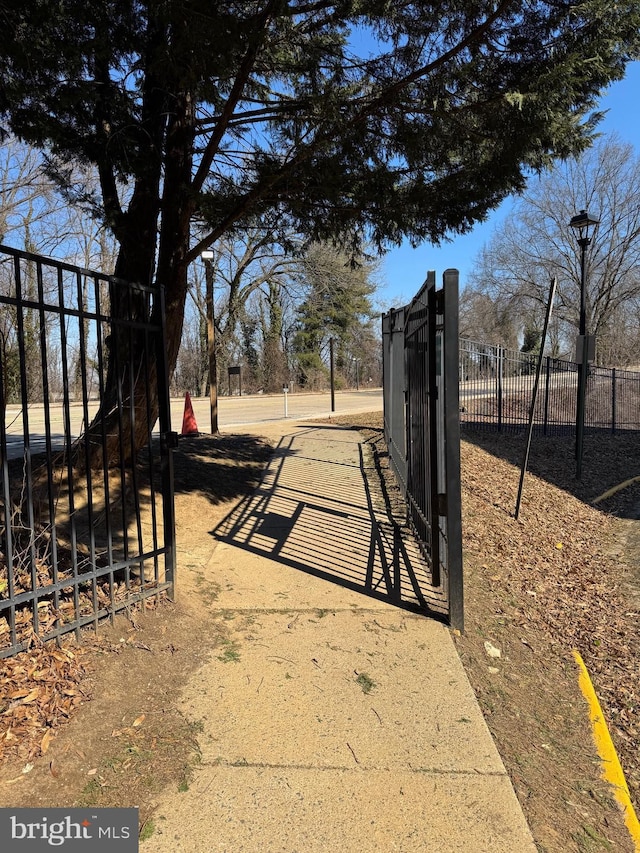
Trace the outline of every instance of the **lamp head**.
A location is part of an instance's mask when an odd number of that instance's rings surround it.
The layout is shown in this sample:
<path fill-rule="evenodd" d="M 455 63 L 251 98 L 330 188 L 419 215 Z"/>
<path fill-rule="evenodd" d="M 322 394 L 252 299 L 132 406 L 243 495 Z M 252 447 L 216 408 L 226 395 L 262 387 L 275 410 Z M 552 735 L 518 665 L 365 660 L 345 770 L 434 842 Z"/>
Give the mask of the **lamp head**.
<path fill-rule="evenodd" d="M 570 227 L 574 228 L 578 233 L 578 243 L 585 241 L 585 245 L 588 245 L 595 230 L 595 227 L 599 224 L 599 220 L 589 216 L 586 210 L 581 210 L 581 212 L 573 216 L 569 223 Z"/>

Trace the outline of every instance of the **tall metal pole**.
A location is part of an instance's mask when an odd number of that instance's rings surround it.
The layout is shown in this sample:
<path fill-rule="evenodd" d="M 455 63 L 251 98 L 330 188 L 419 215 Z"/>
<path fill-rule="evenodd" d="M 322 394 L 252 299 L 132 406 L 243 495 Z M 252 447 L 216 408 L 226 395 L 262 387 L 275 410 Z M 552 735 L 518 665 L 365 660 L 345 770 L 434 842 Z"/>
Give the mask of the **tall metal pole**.
<path fill-rule="evenodd" d="M 582 462 L 584 439 L 584 427 L 586 403 L 586 395 L 588 360 L 586 313 L 586 251 L 591 241 L 589 237 L 581 237 L 578 241 L 581 251 L 581 278 L 580 301 L 579 329 L 580 343 L 580 364 L 579 369 L 576 420 L 576 478 L 580 481 L 582 474 Z"/>
<path fill-rule="evenodd" d="M 218 416 L 217 362 L 216 358 L 215 335 L 214 277 L 211 258 L 203 256 L 205 267 L 207 324 L 208 355 L 209 361 L 209 381 L 211 433 L 215 435 L 219 434 Z"/>
<path fill-rule="evenodd" d="M 331 400 L 331 412 L 335 412 L 335 387 L 334 364 L 334 340 L 332 336 L 329 341 L 330 353 L 330 378 Z"/>
<path fill-rule="evenodd" d="M 525 454 L 523 459 L 515 508 L 515 519 L 519 519 L 519 514 L 525 475 L 527 469 L 530 451 L 533 429 L 533 424 L 543 359 L 543 353 L 546 345 L 547 335 L 550 320 L 557 286 L 557 279 L 555 276 L 551 283 L 548 299 L 547 306 L 538 359 L 530 407 Z"/>
<path fill-rule="evenodd" d="M 588 370 L 589 348 L 588 344 L 586 310 L 586 251 L 591 242 L 590 229 L 597 228 L 599 220 L 591 217 L 584 208 L 570 220 L 569 226 L 578 232 L 578 244 L 581 250 L 580 261 L 581 270 L 580 281 L 580 303 L 578 349 L 579 367 L 576 412 L 576 443 L 575 454 L 577 462 L 576 477 L 580 481 L 582 474 L 582 463 Z"/>

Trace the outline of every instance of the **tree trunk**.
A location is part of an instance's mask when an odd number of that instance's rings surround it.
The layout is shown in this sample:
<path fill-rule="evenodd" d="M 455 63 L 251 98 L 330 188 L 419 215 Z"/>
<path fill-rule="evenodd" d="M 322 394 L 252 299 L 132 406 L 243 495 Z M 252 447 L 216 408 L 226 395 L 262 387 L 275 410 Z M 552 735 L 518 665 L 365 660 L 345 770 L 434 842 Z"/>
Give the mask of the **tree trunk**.
<path fill-rule="evenodd" d="M 165 356 L 170 378 L 174 370 L 180 345 L 187 288 L 187 255 L 193 203 L 189 191 L 193 137 L 193 113 L 189 94 L 184 94 L 174 105 L 174 112 L 167 124 L 163 173 L 163 189 L 161 205 L 156 198 L 160 172 L 152 169 L 145 179 L 138 180 L 130 206 L 117 233 L 121 245 L 114 274 L 126 283 L 146 285 L 155 283 L 164 289 L 165 325 Z M 145 290 L 114 283 L 110 291 L 112 324 L 108 342 L 108 368 L 100 407 L 88 429 L 90 449 L 89 467 L 99 469 L 106 465 L 128 464 L 148 441 L 150 431 L 158 416 L 158 380 L 155 349 L 149 349 L 146 331 L 142 326 L 150 321 L 157 326 L 161 321 L 162 301 Z M 75 464 L 80 468 L 85 467 L 84 443 L 79 441 Z M 161 209 L 159 241 L 156 226 Z M 158 251 L 157 269 L 154 277 L 156 247 Z"/>

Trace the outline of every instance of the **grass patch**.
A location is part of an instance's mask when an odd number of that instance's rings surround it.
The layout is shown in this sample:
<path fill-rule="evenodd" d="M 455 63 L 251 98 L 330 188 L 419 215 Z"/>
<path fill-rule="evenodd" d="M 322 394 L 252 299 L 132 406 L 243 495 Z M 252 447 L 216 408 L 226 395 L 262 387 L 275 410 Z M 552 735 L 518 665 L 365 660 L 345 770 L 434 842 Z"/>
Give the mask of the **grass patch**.
<path fill-rule="evenodd" d="M 234 641 L 224 641 L 224 648 L 221 655 L 218 656 L 218 660 L 224 663 L 233 662 L 240 662 L 240 653 L 238 643 Z"/>
<path fill-rule="evenodd" d="M 613 849 L 611 843 L 591 826 L 587 825 L 583 825 L 578 833 L 574 834 L 573 838 L 578 846 L 580 853 L 595 853 L 595 851 L 609 850 Z"/>
<path fill-rule="evenodd" d="M 371 677 L 365 672 L 362 672 L 357 675 L 356 682 L 361 688 L 364 694 L 369 694 L 377 686 Z"/>
<path fill-rule="evenodd" d="M 139 835 L 139 840 L 144 841 L 148 840 L 152 837 L 156 830 L 155 824 L 152 818 L 150 818 L 143 825 Z"/>

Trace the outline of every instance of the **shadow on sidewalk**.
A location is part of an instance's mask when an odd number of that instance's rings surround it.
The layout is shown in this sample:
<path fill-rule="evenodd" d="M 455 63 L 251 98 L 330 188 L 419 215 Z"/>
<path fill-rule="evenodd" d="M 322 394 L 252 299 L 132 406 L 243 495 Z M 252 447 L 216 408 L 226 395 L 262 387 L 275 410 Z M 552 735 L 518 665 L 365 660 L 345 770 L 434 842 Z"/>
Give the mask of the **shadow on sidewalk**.
<path fill-rule="evenodd" d="M 366 462 L 362 444 L 346 431 L 313 427 L 304 434 L 283 437 L 277 447 L 256 491 L 237 506 L 211 533 L 219 540 L 373 598 L 437 618 L 443 618 L 446 611 L 444 591 L 432 588 L 430 570 L 410 532 L 395 520 L 384 505 L 383 494 L 376 486 L 378 472 Z M 346 454 L 337 442 L 349 444 Z"/>

